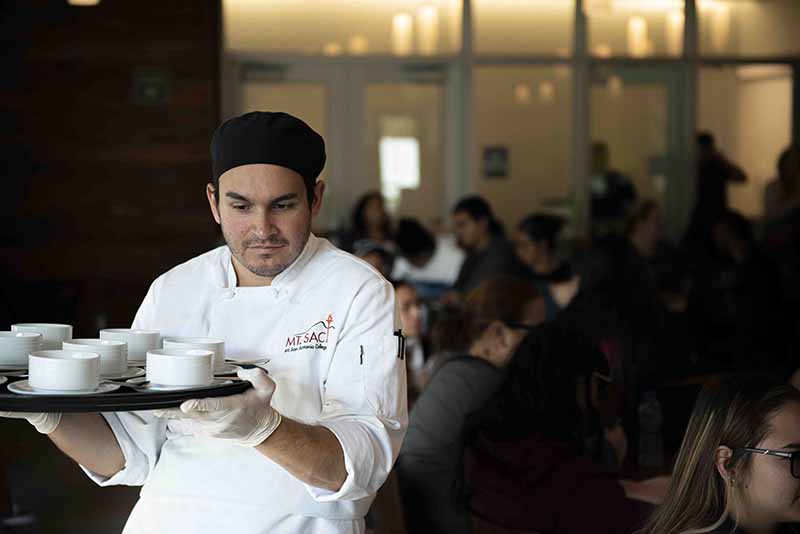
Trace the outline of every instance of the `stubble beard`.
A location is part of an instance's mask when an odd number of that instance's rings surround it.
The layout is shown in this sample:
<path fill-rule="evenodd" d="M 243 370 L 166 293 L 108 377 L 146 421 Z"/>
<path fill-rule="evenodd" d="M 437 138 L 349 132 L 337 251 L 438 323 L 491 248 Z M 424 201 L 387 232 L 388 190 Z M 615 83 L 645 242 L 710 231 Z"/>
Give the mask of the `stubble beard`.
<path fill-rule="evenodd" d="M 297 259 L 304 249 L 310 235 L 310 223 L 305 229 L 303 233 L 298 235 L 298 239 L 294 241 L 283 238 L 276 240 L 268 239 L 264 242 L 274 244 L 284 244 L 289 247 L 288 258 L 283 262 L 277 265 L 255 265 L 249 262 L 245 259 L 244 254 L 247 248 L 247 239 L 240 242 L 235 242 L 227 233 L 224 225 L 221 225 L 223 236 L 232 255 L 237 259 L 239 264 L 253 274 L 260 277 L 269 278 L 275 277 L 284 271 Z"/>

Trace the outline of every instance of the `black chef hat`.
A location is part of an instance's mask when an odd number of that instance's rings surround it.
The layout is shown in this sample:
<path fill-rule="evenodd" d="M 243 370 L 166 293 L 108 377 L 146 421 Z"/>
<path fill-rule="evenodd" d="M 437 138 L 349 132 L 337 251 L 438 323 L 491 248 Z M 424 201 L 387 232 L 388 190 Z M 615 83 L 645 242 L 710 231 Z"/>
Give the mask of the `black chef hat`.
<path fill-rule="evenodd" d="M 324 141 L 320 135 L 300 119 L 283 112 L 251 112 L 228 120 L 218 127 L 213 136 L 211 143 L 212 169 L 212 183 L 219 191 L 219 178 L 227 171 L 238 166 L 250 164 L 273 164 L 288 168 L 303 176 L 310 204 L 313 197 L 313 187 L 324 166 L 326 159 Z"/>

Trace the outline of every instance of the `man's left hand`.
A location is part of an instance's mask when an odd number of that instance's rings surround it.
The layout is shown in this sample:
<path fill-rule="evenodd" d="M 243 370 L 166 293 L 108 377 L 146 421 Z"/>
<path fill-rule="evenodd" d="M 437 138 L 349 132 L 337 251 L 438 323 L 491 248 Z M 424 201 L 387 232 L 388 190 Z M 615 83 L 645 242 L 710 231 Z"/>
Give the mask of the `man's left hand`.
<path fill-rule="evenodd" d="M 209 398 L 188 400 L 181 404 L 180 411 L 165 411 L 155 414 L 169 418 L 178 418 L 192 421 L 196 423 L 195 427 L 200 434 L 210 437 L 229 440 L 241 446 L 254 447 L 265 441 L 281 423 L 281 415 L 271 407 L 271 401 L 276 385 L 262 368 L 239 370 L 238 377 L 251 383 L 254 387 L 243 393 L 226 397 Z"/>

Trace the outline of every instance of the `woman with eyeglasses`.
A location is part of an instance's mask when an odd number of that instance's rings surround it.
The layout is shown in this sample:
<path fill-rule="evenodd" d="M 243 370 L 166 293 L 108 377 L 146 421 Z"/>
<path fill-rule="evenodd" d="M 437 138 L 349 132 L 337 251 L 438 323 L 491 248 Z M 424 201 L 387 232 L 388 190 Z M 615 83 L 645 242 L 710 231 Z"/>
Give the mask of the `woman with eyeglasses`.
<path fill-rule="evenodd" d="M 679 453 L 666 499 L 655 511 L 640 534 L 695 534 L 708 533 L 765 534 L 784 534 L 800 532 L 800 403 L 800 391 L 776 379 L 758 376 L 724 378 L 721 382 L 705 386 L 697 400 Z"/>
<path fill-rule="evenodd" d="M 470 532 L 469 517 L 462 497 L 464 436 L 467 416 L 483 406 L 505 380 L 504 368 L 528 332 L 544 320 L 544 304 L 533 283 L 528 280 L 509 277 L 499 277 L 485 281 L 469 294 L 456 315 L 434 326 L 438 339 L 448 341 L 442 348 L 455 352 L 436 372 L 416 402 L 410 416 L 408 429 L 396 466 L 405 508 L 408 531 L 414 533 L 465 534 Z"/>

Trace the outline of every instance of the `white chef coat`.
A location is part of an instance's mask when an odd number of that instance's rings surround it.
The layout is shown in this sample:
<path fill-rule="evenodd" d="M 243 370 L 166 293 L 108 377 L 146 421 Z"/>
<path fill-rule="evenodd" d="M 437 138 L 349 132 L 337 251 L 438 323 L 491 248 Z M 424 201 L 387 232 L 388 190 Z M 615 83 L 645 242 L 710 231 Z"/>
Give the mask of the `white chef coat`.
<path fill-rule="evenodd" d="M 328 241 L 312 235 L 298 259 L 274 279 L 271 286 L 238 288 L 229 250 L 225 245 L 178 266 L 154 280 L 134 320 L 133 328 L 160 330 L 161 336 L 193 336 L 225 339 L 227 355 L 243 358 L 270 357 L 267 368 L 277 387 L 271 405 L 286 417 L 327 427 L 340 440 L 348 478 L 337 493 L 306 485 L 254 449 L 195 435 L 189 421 L 164 421 L 147 412 L 103 413 L 119 443 L 125 458 L 125 468 L 108 479 L 84 469 L 99 485 L 143 485 L 140 497 L 126 524 L 124 534 L 156 533 L 363 533 L 363 517 L 397 457 L 407 424 L 405 364 L 399 357 L 398 323 L 392 286 L 366 263 L 332 246 Z"/>

